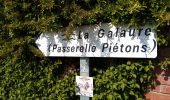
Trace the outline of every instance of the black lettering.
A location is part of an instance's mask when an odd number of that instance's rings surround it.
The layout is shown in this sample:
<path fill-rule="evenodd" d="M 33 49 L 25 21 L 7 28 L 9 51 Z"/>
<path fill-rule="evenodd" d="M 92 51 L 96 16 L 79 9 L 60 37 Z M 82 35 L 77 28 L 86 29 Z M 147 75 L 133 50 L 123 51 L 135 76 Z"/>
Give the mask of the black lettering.
<path fill-rule="evenodd" d="M 79 47 L 78 45 L 76 48 L 76 53 L 78 51 Z"/>
<path fill-rule="evenodd" d="M 139 30 L 138 36 L 140 36 L 143 29 L 142 28 L 140 29 Z"/>
<path fill-rule="evenodd" d="M 116 28 L 115 38 L 116 37 L 118 37 L 119 28 Z"/>
<path fill-rule="evenodd" d="M 53 53 L 56 48 L 57 50 L 57 45 L 55 43 L 53 46 Z"/>
<path fill-rule="evenodd" d="M 129 45 L 127 45 L 125 49 L 126 52 L 130 52 L 131 50 L 131 46 Z"/>
<path fill-rule="evenodd" d="M 89 34 L 87 33 L 84 34 L 84 39 L 88 39 L 89 38 Z"/>
<path fill-rule="evenodd" d="M 50 44 L 48 48 L 48 52 L 50 52 L 51 44 Z"/>
<path fill-rule="evenodd" d="M 151 52 L 155 49 L 156 45 L 156 40 L 153 39 L 154 45 L 152 50 L 151 51 Z"/>
<path fill-rule="evenodd" d="M 112 38 L 113 32 L 112 31 L 108 31 L 108 38 Z"/>
<path fill-rule="evenodd" d="M 113 48 L 113 52 L 117 52 L 118 50 L 117 42 L 116 44 Z"/>
<path fill-rule="evenodd" d="M 81 34 L 81 30 L 80 32 L 79 30 L 78 39 L 82 39 Z"/>
<path fill-rule="evenodd" d="M 98 33 L 98 37 L 101 38 L 104 36 L 104 29 L 100 29 Z"/>
<path fill-rule="evenodd" d="M 139 52 L 139 45 L 137 45 L 133 47 L 133 52 L 136 52 L 134 51 Z"/>
<path fill-rule="evenodd" d="M 82 46 L 80 46 L 80 52 L 83 52 L 84 51 L 84 47 Z"/>
<path fill-rule="evenodd" d="M 66 47 L 63 47 L 62 52 L 66 52 Z"/>
<path fill-rule="evenodd" d="M 61 47 L 58 47 L 57 52 L 61 52 Z"/>
<path fill-rule="evenodd" d="M 151 29 L 152 28 L 147 28 L 145 31 L 145 35 L 148 36 L 150 35 Z"/>
<path fill-rule="evenodd" d="M 73 45 L 71 48 L 71 52 L 74 52 L 75 51 L 75 47 Z"/>
<path fill-rule="evenodd" d="M 121 47 L 121 52 L 123 52 L 123 49 L 124 45 L 122 43 L 120 47 Z"/>
<path fill-rule="evenodd" d="M 133 36 L 134 38 L 135 34 L 135 29 L 130 29 L 129 32 L 129 36 Z"/>
<path fill-rule="evenodd" d="M 88 44 L 86 44 L 85 48 L 85 52 L 87 52 L 87 50 Z"/>
<path fill-rule="evenodd" d="M 112 46 L 111 47 L 112 43 L 110 43 L 109 50 L 109 52 L 111 52 Z"/>
<path fill-rule="evenodd" d="M 142 49 L 141 52 L 146 52 L 147 50 L 147 45 L 142 45 Z"/>
<path fill-rule="evenodd" d="M 91 44 L 89 44 L 88 51 L 89 52 L 90 52 Z"/>
<path fill-rule="evenodd" d="M 108 48 L 108 43 L 104 43 L 103 45 L 102 52 L 104 52 L 104 49 L 107 48 Z"/>
<path fill-rule="evenodd" d="M 120 34 L 120 37 L 125 37 L 126 31 L 127 30 L 122 30 Z"/>
<path fill-rule="evenodd" d="M 67 50 L 66 52 L 70 52 L 70 47 L 68 45 Z"/>
<path fill-rule="evenodd" d="M 92 46 L 92 47 L 91 51 L 94 52 L 96 51 L 96 46 Z"/>

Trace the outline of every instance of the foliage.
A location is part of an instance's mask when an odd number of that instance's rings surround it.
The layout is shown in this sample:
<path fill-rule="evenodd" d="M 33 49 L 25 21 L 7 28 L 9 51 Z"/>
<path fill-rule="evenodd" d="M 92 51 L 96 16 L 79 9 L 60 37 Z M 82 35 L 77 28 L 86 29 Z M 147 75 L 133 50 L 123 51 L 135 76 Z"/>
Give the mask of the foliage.
<path fill-rule="evenodd" d="M 147 62 L 135 62 L 127 61 L 127 63 L 118 65 L 114 64 L 116 65 L 110 67 L 105 70 L 99 70 L 95 69 L 96 72 L 97 70 L 97 75 L 94 80 L 95 88 L 94 92 L 96 93 L 93 99 L 96 100 L 101 99 L 101 100 L 105 99 L 112 100 L 129 100 L 129 98 L 133 100 L 137 100 L 137 99 L 141 100 L 144 98 L 142 94 L 146 93 L 148 91 L 147 88 L 153 84 L 152 78 L 153 78 L 152 74 L 154 70 L 154 66 L 152 65 L 151 61 Z"/>
<path fill-rule="evenodd" d="M 70 77 L 66 76 L 62 79 L 59 79 L 59 75 L 58 77 L 57 74 L 60 66 L 58 66 L 60 63 L 60 61 L 53 62 L 53 63 L 47 59 L 42 60 L 39 62 L 29 62 L 24 60 L 20 61 L 14 65 L 12 65 L 12 61 L 8 59 L 4 61 L 2 61 L 0 69 L 0 86 L 1 84 L 0 91 L 0 98 L 3 99 L 8 99 L 12 100 L 21 99 L 27 100 L 28 99 L 54 99 L 58 98 L 58 100 L 68 99 L 69 98 L 76 99 L 76 97 L 73 97 L 75 90 L 75 84 L 74 86 L 75 80 L 75 75 L 76 75 L 75 71 L 71 72 L 69 76 Z"/>
<path fill-rule="evenodd" d="M 115 24 L 122 24 L 130 27 L 133 26 L 139 26 L 148 25 L 155 29 L 158 35 L 158 44 L 160 48 L 168 46 L 169 46 L 169 32 L 170 12 L 170 0 L 99 0 L 0 0 L 0 99 L 77 99 L 74 89 L 75 76 L 78 70 L 73 70 L 68 74 L 62 73 L 67 66 L 58 62 L 58 60 L 62 62 L 62 58 L 45 58 L 35 45 L 35 40 L 42 32 L 53 31 L 64 31 L 68 38 L 74 29 L 78 26 L 90 24 L 97 24 L 101 22 L 111 22 Z M 152 75 L 153 67 L 159 63 L 165 70 L 169 65 L 169 58 L 164 62 L 158 62 L 158 60 L 149 59 L 145 60 L 141 59 L 133 60 L 132 59 L 126 60 L 120 64 L 119 62 L 112 63 L 112 59 L 109 60 L 105 59 L 101 61 L 97 58 L 94 62 L 93 68 L 97 70 L 91 72 L 93 73 L 95 86 L 94 94 L 95 94 L 93 99 L 131 99 L 129 98 L 138 99 L 142 99 L 149 86 L 153 85 Z M 64 74 L 65 78 L 59 78 Z M 160 50 L 159 48 L 158 55 Z M 100 62 L 95 63 L 96 61 Z"/>

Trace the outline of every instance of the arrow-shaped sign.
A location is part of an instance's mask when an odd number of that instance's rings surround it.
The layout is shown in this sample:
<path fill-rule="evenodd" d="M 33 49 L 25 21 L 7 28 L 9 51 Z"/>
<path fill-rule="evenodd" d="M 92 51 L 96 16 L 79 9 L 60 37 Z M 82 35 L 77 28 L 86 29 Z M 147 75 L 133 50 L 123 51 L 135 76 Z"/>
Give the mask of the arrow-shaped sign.
<path fill-rule="evenodd" d="M 128 28 L 121 26 L 117 26 L 113 25 L 110 23 L 104 23 L 104 24 L 88 26 L 83 26 L 76 29 L 73 33 L 70 38 L 70 40 L 67 40 L 63 32 L 56 32 L 51 33 L 47 32 L 48 33 L 42 33 L 38 39 L 36 41 L 38 48 L 42 51 L 45 56 L 52 56 L 73 57 L 113 57 L 134 58 L 155 58 L 157 55 L 157 44 L 155 36 L 156 36 L 154 30 L 149 27 L 133 28 Z"/>

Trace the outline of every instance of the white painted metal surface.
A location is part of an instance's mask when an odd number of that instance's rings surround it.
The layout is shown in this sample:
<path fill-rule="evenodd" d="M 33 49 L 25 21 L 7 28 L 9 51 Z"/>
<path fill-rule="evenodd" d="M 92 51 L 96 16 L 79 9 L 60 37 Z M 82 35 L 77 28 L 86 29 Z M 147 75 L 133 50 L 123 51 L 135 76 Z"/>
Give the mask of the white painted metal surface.
<path fill-rule="evenodd" d="M 55 32 L 51 33 L 47 32 L 48 33 L 42 33 L 38 39 L 37 38 L 36 43 L 38 47 L 43 53 L 45 56 L 76 57 L 103 57 L 132 58 L 156 58 L 157 56 L 157 49 L 156 34 L 152 28 L 146 26 L 139 28 L 128 28 L 121 26 L 117 26 L 113 25 L 110 23 L 105 23 L 98 25 L 94 25 L 78 27 L 73 33 L 70 40 L 68 41 L 65 36 L 64 33 L 60 32 L 56 33 Z"/>

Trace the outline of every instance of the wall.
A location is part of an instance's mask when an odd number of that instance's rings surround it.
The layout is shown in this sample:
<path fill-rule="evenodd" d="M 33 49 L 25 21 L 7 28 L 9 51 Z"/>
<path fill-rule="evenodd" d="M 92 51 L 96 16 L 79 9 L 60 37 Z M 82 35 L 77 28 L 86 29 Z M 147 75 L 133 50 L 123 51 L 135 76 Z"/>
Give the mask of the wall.
<path fill-rule="evenodd" d="M 146 100 L 170 100 L 170 69 L 168 70 L 161 70 L 160 68 L 156 67 L 155 69 L 156 75 L 157 73 L 156 80 L 156 85 L 157 83 L 156 87 L 152 88 L 150 92 L 146 94 Z M 170 47 L 163 49 L 160 54 L 157 54 L 160 56 L 158 56 L 160 60 L 164 60 L 166 58 L 170 58 Z"/>

